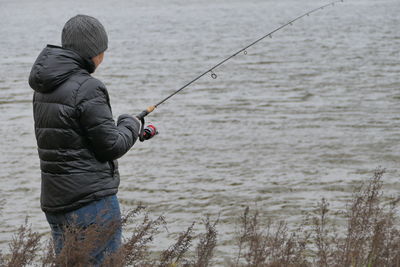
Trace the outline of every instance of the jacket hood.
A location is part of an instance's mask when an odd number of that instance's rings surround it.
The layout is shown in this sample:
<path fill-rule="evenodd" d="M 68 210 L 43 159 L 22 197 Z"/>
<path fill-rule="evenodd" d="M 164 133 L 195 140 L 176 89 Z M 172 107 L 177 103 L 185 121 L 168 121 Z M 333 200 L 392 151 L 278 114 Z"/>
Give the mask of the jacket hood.
<path fill-rule="evenodd" d="M 34 90 L 41 93 L 48 93 L 54 90 L 65 81 L 70 78 L 70 76 L 79 71 L 85 70 L 89 73 L 93 73 L 95 69 L 95 66 L 92 60 L 83 58 L 74 51 L 51 45 L 47 45 L 39 55 L 32 67 L 29 78 L 29 85 Z"/>

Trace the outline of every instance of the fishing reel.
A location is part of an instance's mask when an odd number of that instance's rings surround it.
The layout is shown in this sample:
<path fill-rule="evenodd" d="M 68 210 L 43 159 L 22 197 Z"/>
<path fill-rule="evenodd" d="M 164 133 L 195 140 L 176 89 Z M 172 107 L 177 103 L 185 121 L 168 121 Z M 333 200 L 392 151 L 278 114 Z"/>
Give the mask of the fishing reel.
<path fill-rule="evenodd" d="M 144 118 L 156 108 L 153 106 L 150 107 L 140 113 L 137 117 L 140 121 L 141 122 L 141 126 L 139 134 L 139 139 L 142 143 L 143 142 L 152 138 L 159 133 L 158 132 L 158 131 L 154 125 L 150 124 L 145 127 L 145 120 Z"/>
<path fill-rule="evenodd" d="M 158 134 L 158 131 L 154 125 L 150 124 L 144 128 L 142 134 L 141 132 L 141 136 L 143 140 L 140 141 L 144 142 L 143 141 L 151 139 L 153 137 Z"/>
<path fill-rule="evenodd" d="M 143 118 L 143 120 L 141 120 L 141 128 L 139 134 L 139 139 L 142 143 L 143 142 L 152 138 L 159 133 L 157 129 L 154 125 L 150 124 L 145 127 L 144 126 L 145 123 Z"/>

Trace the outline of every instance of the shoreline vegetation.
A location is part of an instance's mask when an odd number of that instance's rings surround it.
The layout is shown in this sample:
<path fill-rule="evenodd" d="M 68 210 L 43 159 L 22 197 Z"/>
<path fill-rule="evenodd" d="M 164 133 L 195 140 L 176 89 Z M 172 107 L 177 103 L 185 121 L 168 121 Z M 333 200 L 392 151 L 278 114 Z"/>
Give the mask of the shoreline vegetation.
<path fill-rule="evenodd" d="M 385 171 L 379 167 L 370 178 L 354 190 L 345 210 L 337 212 L 330 211 L 328 200 L 322 199 L 317 205 L 316 213 L 305 216 L 301 224 L 292 230 L 285 221 L 269 222 L 261 218 L 260 211 L 246 208 L 238 220 L 238 230 L 234 238 L 237 245 L 232 255 L 226 255 L 228 259 L 222 265 L 235 267 L 244 266 L 286 267 L 341 266 L 400 266 L 400 232 L 399 219 L 396 213 L 400 199 L 388 200 L 384 197 L 382 179 Z M 205 218 L 202 223 L 205 228 L 204 232 L 195 233 L 193 224 L 180 234 L 170 247 L 156 256 L 150 251 L 149 246 L 157 234 L 161 232 L 166 223 L 163 216 L 152 219 L 145 213 L 145 208 L 140 206 L 124 215 L 122 222 L 123 226 L 130 225 L 139 214 L 143 214 L 143 220 L 129 234 L 118 251 L 106 256 L 102 266 L 125 266 L 196 267 L 217 266 L 216 259 L 213 258 L 218 239 L 218 219 Z M 51 239 L 43 244 L 40 234 L 33 231 L 27 221 L 19 229 L 9 244 L 9 251 L 0 254 L 0 267 L 39 266 L 93 266 L 90 252 L 104 242 L 116 230 L 116 225 L 94 226 L 83 229 L 76 226 L 67 228 L 63 249 L 59 255 L 55 255 Z M 339 215 L 346 222 L 339 225 L 335 219 Z"/>

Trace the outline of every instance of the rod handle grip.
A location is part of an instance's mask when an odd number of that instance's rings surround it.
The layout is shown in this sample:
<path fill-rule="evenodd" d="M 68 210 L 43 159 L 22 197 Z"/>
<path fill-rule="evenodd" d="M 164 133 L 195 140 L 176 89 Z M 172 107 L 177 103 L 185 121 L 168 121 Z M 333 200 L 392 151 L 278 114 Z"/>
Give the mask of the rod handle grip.
<path fill-rule="evenodd" d="M 140 120 L 144 119 L 144 117 L 145 117 L 152 112 L 153 112 L 156 107 L 154 106 L 149 106 L 148 108 L 144 110 L 139 114 L 136 117 Z"/>

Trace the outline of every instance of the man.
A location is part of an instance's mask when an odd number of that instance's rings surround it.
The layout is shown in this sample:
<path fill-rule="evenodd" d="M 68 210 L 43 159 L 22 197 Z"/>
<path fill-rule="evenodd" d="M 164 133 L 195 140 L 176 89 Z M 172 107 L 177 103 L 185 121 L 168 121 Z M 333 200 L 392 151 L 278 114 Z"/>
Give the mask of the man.
<path fill-rule="evenodd" d="M 120 181 L 117 160 L 133 146 L 139 135 L 140 123 L 137 119 L 129 115 L 120 115 L 116 125 L 113 119 L 108 92 L 104 84 L 91 75 L 103 60 L 104 52 L 108 46 L 108 37 L 103 25 L 95 18 L 84 15 L 78 15 L 67 21 L 62 31 L 62 47 L 49 45 L 41 52 L 32 68 L 28 82 L 34 91 L 33 104 L 33 111 L 35 126 L 35 132 L 40 160 L 42 182 L 41 191 L 41 205 L 51 228 L 57 254 L 63 248 L 63 233 L 68 225 L 75 223 L 84 228 L 90 225 L 120 222 L 120 210 L 116 195 Z M 92 253 L 96 263 L 101 262 L 105 253 L 116 251 L 121 242 L 121 230 L 120 225 L 113 235 L 104 246 Z"/>

